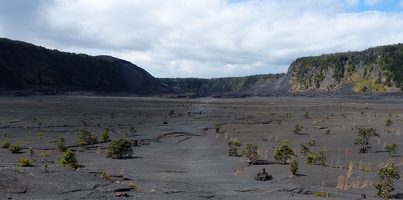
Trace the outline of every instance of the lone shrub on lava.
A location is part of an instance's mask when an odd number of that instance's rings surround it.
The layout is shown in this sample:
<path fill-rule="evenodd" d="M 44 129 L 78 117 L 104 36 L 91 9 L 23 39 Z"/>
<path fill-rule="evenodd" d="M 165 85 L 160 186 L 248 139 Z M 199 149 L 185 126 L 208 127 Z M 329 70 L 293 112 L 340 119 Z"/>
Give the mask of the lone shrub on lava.
<path fill-rule="evenodd" d="M 95 144 L 97 141 L 97 136 L 96 136 L 92 134 L 86 129 L 81 129 L 77 144 L 84 149 L 86 145 Z"/>
<path fill-rule="evenodd" d="M 303 126 L 299 124 L 297 124 L 296 123 L 295 128 L 293 131 L 294 134 L 296 135 L 300 135 L 303 128 Z"/>
<path fill-rule="evenodd" d="M 354 145 L 362 145 L 359 151 L 359 153 L 368 153 L 369 150 L 373 148 L 370 146 L 369 145 L 369 139 L 372 137 L 379 137 L 381 136 L 377 133 L 375 128 L 359 128 L 358 133 L 358 138 L 354 140 Z"/>
<path fill-rule="evenodd" d="M 250 162 L 254 163 L 254 161 L 256 161 L 259 157 L 258 152 L 257 154 L 258 145 L 256 144 L 252 144 L 248 143 L 250 144 L 246 144 L 245 148 L 242 152 L 242 156 L 246 157 L 247 158 L 251 161 Z"/>
<path fill-rule="evenodd" d="M 391 143 L 393 144 L 387 145 L 385 146 L 386 150 L 389 154 L 390 157 L 393 151 L 394 154 L 395 153 L 397 153 L 397 144 L 395 143 Z"/>
<path fill-rule="evenodd" d="M 235 138 L 234 140 L 232 140 L 228 141 L 228 154 L 226 155 L 231 156 L 237 157 L 239 156 L 238 153 L 238 147 L 242 146 L 241 142 L 236 140 Z"/>
<path fill-rule="evenodd" d="M 18 164 L 15 166 L 20 167 L 32 167 L 33 165 L 28 158 L 20 158 Z"/>
<path fill-rule="evenodd" d="M 109 128 L 105 128 L 101 135 L 101 139 L 105 141 L 105 140 L 109 139 Z"/>
<path fill-rule="evenodd" d="M 11 144 L 8 149 L 11 153 L 17 153 L 21 151 L 23 149 L 17 144 Z"/>
<path fill-rule="evenodd" d="M 309 152 L 307 156 L 305 158 L 305 163 L 309 165 L 320 165 L 325 166 L 326 161 L 329 154 L 330 153 L 323 151 L 318 152 L 320 153 L 310 152 Z"/>
<path fill-rule="evenodd" d="M 293 159 L 289 164 L 290 166 L 290 170 L 292 174 L 292 175 L 296 175 L 297 172 L 299 168 L 298 166 L 298 162 L 297 161 Z"/>
<path fill-rule="evenodd" d="M 398 167 L 392 163 L 390 166 L 386 166 L 382 168 L 380 168 L 377 174 L 380 180 L 380 182 L 374 184 L 374 188 L 376 189 L 376 195 L 385 199 L 389 198 L 390 193 L 395 190 L 392 179 L 398 179 L 400 178 L 399 173 L 400 173 Z"/>
<path fill-rule="evenodd" d="M 77 168 L 78 161 L 77 161 L 75 153 L 72 150 L 68 149 L 63 154 L 58 165 L 59 166 L 74 168 Z"/>
<path fill-rule="evenodd" d="M 294 156 L 293 150 L 287 145 L 283 145 L 279 147 L 278 147 L 275 152 L 274 155 L 274 159 L 278 161 L 282 161 L 284 165 L 285 163 L 286 165 L 287 160 Z"/>
<path fill-rule="evenodd" d="M 56 140 L 54 140 L 54 144 L 56 148 L 57 151 L 62 152 L 66 151 L 66 149 L 65 138 L 61 136 L 58 136 Z"/>
<path fill-rule="evenodd" d="M 131 157 L 133 150 L 131 146 L 131 143 L 124 138 L 119 138 L 121 139 L 112 140 L 109 144 L 106 153 L 106 158 L 112 158 L 121 159 L 125 157 Z"/>

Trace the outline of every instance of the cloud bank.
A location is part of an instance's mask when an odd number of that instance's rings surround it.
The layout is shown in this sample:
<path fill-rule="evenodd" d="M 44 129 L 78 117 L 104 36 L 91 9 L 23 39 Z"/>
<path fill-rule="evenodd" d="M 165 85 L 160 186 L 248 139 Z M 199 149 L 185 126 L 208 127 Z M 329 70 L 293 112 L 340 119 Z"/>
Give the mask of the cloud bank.
<path fill-rule="evenodd" d="M 197 77 L 202 78 L 223 77 L 286 72 L 290 63 L 298 57 L 346 51 L 362 50 L 374 46 L 401 43 L 403 39 L 403 17 L 402 0 L 393 4 L 387 0 L 263 0 L 174 0 L 170 1 L 148 0 L 41 0 L 37 1 L 20 0 L 18 1 L 2 1 L 0 7 L 0 36 L 29 42 L 54 49 L 93 55 L 107 54 L 128 60 L 143 68 L 156 77 Z"/>

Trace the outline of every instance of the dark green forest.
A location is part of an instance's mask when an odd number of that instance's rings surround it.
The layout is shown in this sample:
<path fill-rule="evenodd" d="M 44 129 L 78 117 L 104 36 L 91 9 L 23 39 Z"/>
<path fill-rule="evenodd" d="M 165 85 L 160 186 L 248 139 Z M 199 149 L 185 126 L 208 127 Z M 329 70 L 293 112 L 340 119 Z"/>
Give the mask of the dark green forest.
<path fill-rule="evenodd" d="M 114 63 L 95 57 L 83 54 L 68 53 L 55 50 L 50 50 L 43 47 L 37 46 L 24 42 L 11 40 L 4 38 L 0 38 L 0 86 L 4 87 L 19 88 L 26 86 L 52 86 L 83 89 L 88 88 L 95 89 L 100 88 L 113 90 L 122 88 L 124 84 Z"/>

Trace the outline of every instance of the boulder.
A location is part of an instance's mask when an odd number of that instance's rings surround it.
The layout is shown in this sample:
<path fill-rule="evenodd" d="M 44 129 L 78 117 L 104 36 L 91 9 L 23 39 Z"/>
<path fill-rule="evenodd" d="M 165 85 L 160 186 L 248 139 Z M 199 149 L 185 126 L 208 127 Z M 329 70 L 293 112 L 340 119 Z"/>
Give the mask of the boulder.
<path fill-rule="evenodd" d="M 272 175 L 271 175 L 267 173 L 266 174 L 265 168 L 262 168 L 259 172 L 255 177 L 255 180 L 260 181 L 266 181 L 271 180 L 273 179 Z"/>

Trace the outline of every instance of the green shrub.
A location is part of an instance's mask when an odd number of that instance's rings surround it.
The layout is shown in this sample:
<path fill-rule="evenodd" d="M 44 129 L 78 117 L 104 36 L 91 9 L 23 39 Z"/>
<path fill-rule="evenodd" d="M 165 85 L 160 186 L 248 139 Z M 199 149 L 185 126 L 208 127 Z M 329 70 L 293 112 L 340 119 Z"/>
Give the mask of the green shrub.
<path fill-rule="evenodd" d="M 380 180 L 380 182 L 374 184 L 374 188 L 376 189 L 376 195 L 385 199 L 389 198 L 390 193 L 395 190 L 392 179 L 398 179 L 400 178 L 399 173 L 400 173 L 398 167 L 393 164 L 393 163 L 389 166 L 387 166 L 379 169 L 377 174 Z"/>
<path fill-rule="evenodd" d="M 215 128 L 217 134 L 221 128 L 222 127 L 218 124 L 217 125 L 216 123 Z"/>
<path fill-rule="evenodd" d="M 137 190 L 137 185 L 134 183 L 130 183 L 129 185 L 132 190 Z"/>
<path fill-rule="evenodd" d="M 110 180 L 111 178 L 110 172 L 108 171 L 103 171 L 102 174 L 102 178 L 106 180 Z"/>
<path fill-rule="evenodd" d="M 242 156 L 243 156 L 249 159 L 252 163 L 256 160 L 258 159 L 258 152 L 257 154 L 258 145 L 256 144 L 252 144 L 248 143 L 250 144 L 246 144 L 245 148 L 242 152 Z"/>
<path fill-rule="evenodd" d="M 133 154 L 133 150 L 130 142 L 123 138 L 121 138 L 119 139 L 113 140 L 109 143 L 108 148 L 106 152 L 106 157 L 109 158 L 115 158 L 120 159 L 126 156 L 131 157 L 132 152 Z"/>
<path fill-rule="evenodd" d="M 77 142 L 79 146 L 83 148 L 87 145 L 94 144 L 97 142 L 97 137 L 89 132 L 87 129 L 81 129 L 80 132 L 79 139 L 78 137 L 78 142 Z"/>
<path fill-rule="evenodd" d="M 109 139 L 109 128 L 105 128 L 102 134 L 101 133 L 101 138 L 102 140 L 106 140 Z"/>
<path fill-rule="evenodd" d="M 392 120 L 389 118 L 388 118 L 385 123 L 385 126 L 389 126 L 393 124 Z"/>
<path fill-rule="evenodd" d="M 304 155 L 310 152 L 310 151 L 309 147 L 305 145 L 302 143 L 300 144 L 301 148 L 300 153 Z"/>
<path fill-rule="evenodd" d="M 294 128 L 293 132 L 295 135 L 299 135 L 303 128 L 303 126 L 299 124 L 296 124 L 295 126 L 295 130 Z"/>
<path fill-rule="evenodd" d="M 305 163 L 311 165 L 320 165 L 325 166 L 325 163 L 328 156 L 328 153 L 324 152 L 326 151 L 322 151 L 318 153 L 313 152 L 309 152 L 307 156 L 305 158 Z"/>
<path fill-rule="evenodd" d="M 54 144 L 57 151 L 62 152 L 66 151 L 65 142 L 65 138 L 61 136 L 58 136 L 56 140 L 54 140 Z"/>
<path fill-rule="evenodd" d="M 8 149 L 11 153 L 17 153 L 21 151 L 22 149 L 19 145 L 15 144 L 11 144 Z"/>
<path fill-rule="evenodd" d="M 312 147 L 315 146 L 316 142 L 314 139 L 312 139 L 308 141 L 308 145 Z"/>
<path fill-rule="evenodd" d="M 1 148 L 5 148 L 8 149 L 10 147 L 11 143 L 10 139 L 8 138 L 4 140 L 1 144 Z"/>
<path fill-rule="evenodd" d="M 175 113 L 175 111 L 174 110 L 170 110 L 168 114 L 170 115 L 171 118 Z"/>
<path fill-rule="evenodd" d="M 49 157 L 50 155 L 50 153 L 48 152 L 41 152 L 41 153 L 37 155 L 40 157 Z"/>
<path fill-rule="evenodd" d="M 385 146 L 386 150 L 389 154 L 389 156 L 390 156 L 392 152 L 395 153 L 397 152 L 397 144 L 395 143 L 391 143 L 393 144 L 387 145 Z"/>
<path fill-rule="evenodd" d="M 227 142 L 228 146 L 228 154 L 226 155 L 231 156 L 237 157 L 238 155 L 239 157 L 238 152 L 238 147 L 242 146 L 241 142 L 236 140 L 231 140 Z"/>
<path fill-rule="evenodd" d="M 68 149 L 63 154 L 58 165 L 59 166 L 74 168 L 76 168 L 78 163 L 78 162 L 76 158 L 75 154 L 72 150 Z"/>
<path fill-rule="evenodd" d="M 285 163 L 286 165 L 287 160 L 291 158 L 294 154 L 292 149 L 287 145 L 283 145 L 279 147 L 278 147 L 275 152 L 274 155 L 274 159 L 278 161 L 282 161 L 284 165 Z"/>
<path fill-rule="evenodd" d="M 290 165 L 290 168 L 292 175 L 296 175 L 297 172 L 299 168 L 298 166 L 298 162 L 296 160 L 292 160 L 289 165 Z"/>
<path fill-rule="evenodd" d="M 20 167 L 32 167 L 33 165 L 28 158 L 20 158 L 18 163 L 17 166 Z"/>
<path fill-rule="evenodd" d="M 372 137 L 378 137 L 379 139 L 380 135 L 377 133 L 375 128 L 359 128 L 358 133 L 358 138 L 354 140 L 354 145 L 362 145 L 359 151 L 359 153 L 366 153 L 373 147 L 369 146 L 369 139 Z"/>

